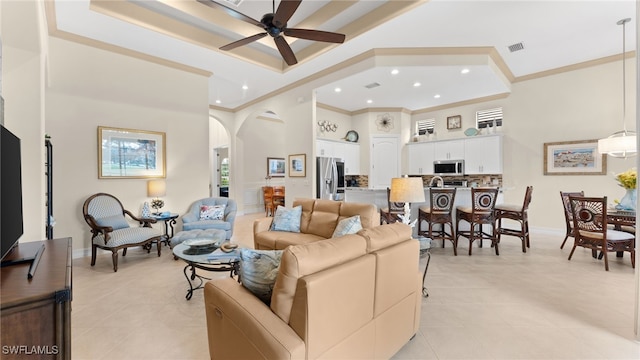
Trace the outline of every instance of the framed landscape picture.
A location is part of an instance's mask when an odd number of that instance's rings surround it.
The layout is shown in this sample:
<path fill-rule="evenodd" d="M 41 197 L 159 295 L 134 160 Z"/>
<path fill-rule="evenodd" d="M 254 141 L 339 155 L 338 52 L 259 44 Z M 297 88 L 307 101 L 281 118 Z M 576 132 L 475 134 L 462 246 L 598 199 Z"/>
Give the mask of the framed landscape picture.
<path fill-rule="evenodd" d="M 267 176 L 274 177 L 284 177 L 286 173 L 285 168 L 285 159 L 283 158 L 269 158 L 271 157 L 267 158 Z"/>
<path fill-rule="evenodd" d="M 296 154 L 294 155 L 289 155 L 289 177 L 306 177 L 306 154 Z"/>
<path fill-rule="evenodd" d="M 583 140 L 581 141 L 572 141 L 544 143 L 544 175 L 602 175 L 606 174 L 606 155 L 598 153 L 598 140 Z"/>
<path fill-rule="evenodd" d="M 130 129 L 104 127 L 98 126 L 98 178 L 102 179 L 115 178 L 166 178 L 165 167 L 166 158 L 165 151 L 165 133 Z"/>

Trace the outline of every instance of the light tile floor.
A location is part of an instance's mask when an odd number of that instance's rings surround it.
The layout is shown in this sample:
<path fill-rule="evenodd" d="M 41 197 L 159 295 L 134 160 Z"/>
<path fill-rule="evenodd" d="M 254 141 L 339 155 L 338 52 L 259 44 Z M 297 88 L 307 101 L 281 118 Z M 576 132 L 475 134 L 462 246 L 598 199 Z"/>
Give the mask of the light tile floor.
<path fill-rule="evenodd" d="M 462 238 L 458 256 L 454 258 L 450 243 L 444 249 L 437 247 L 432 250 L 432 259 L 427 277 L 429 297 L 423 299 L 420 331 L 393 359 L 640 359 L 640 344 L 634 340 L 633 327 L 634 275 L 628 254 L 621 260 L 611 256 L 610 271 L 606 272 L 601 261 L 593 260 L 588 250 L 577 249 L 572 260 L 567 262 L 570 244 L 563 250 L 558 249 L 563 238 L 533 234 L 530 252 L 522 254 L 519 239 L 507 236 L 502 240 L 500 257 L 486 244 L 484 248 L 474 248 L 472 257 L 467 256 L 468 243 Z M 120 256 L 118 273 L 113 273 L 110 253 L 101 253 L 94 268 L 90 266 L 90 258 L 75 259 L 73 268 L 72 359 L 208 359 L 207 335 L 202 290 L 197 290 L 190 301 L 185 300 L 187 284 L 183 274 L 184 262 L 174 261 L 169 249 L 164 246 L 162 256 L 131 248 L 126 257 Z M 252 222 L 263 214 L 253 214 L 237 217 L 233 241 L 252 247 Z M 421 258 L 421 267 L 425 267 L 425 258 Z M 208 274 L 215 276 L 227 276 L 221 273 Z"/>

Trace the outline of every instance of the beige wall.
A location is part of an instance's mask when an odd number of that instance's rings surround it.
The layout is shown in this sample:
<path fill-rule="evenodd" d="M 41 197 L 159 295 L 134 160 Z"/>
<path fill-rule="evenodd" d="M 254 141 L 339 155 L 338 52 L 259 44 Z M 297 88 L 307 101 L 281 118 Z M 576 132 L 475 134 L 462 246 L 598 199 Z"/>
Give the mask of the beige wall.
<path fill-rule="evenodd" d="M 1 22 L 3 51 L 2 56 L 2 92 L 5 102 L 5 126 L 21 139 L 24 233 L 20 240 L 24 242 L 37 241 L 46 238 L 45 228 L 46 212 L 45 204 L 44 149 L 44 122 L 45 100 L 44 96 L 45 80 L 45 59 L 46 49 L 41 48 L 44 42 L 40 37 L 42 29 L 40 3 L 28 1 L 18 2 L 12 1 L 8 2 L 2 1 L 0 5 L 2 12 Z"/>
<path fill-rule="evenodd" d="M 617 185 L 612 175 L 635 166 L 635 158 L 625 160 L 608 157 L 608 175 L 572 176 L 543 176 L 543 143 L 550 142 L 595 139 L 607 136 L 622 128 L 622 76 L 621 61 L 513 84 L 511 95 L 505 99 L 453 108 L 414 116 L 414 120 L 435 117 L 438 139 L 464 137 L 463 130 L 475 126 L 475 111 L 502 106 L 504 114 L 504 170 L 503 181 L 506 188 L 505 202 L 521 204 L 526 186 L 534 185 L 534 192 L 529 214 L 532 228 L 559 231 L 564 229 L 564 217 L 559 195 L 559 191 L 575 191 L 584 190 L 587 195 L 598 196 L 608 196 L 610 203 L 624 195 L 624 190 Z M 633 60 L 627 62 L 627 128 L 635 131 L 635 72 Z M 463 122 L 462 130 L 446 131 L 446 116 L 461 115 Z"/>
<path fill-rule="evenodd" d="M 124 206 L 135 214 L 139 214 L 142 203 L 149 200 L 146 193 L 146 179 L 98 179 L 97 166 L 97 126 L 104 126 L 166 132 L 166 173 L 167 193 L 163 210 L 184 214 L 193 200 L 209 196 L 209 151 L 208 78 L 55 38 L 50 39 L 49 86 L 46 90 L 46 132 L 51 135 L 54 148 L 54 213 L 57 223 L 54 232 L 55 237 L 73 236 L 74 253 L 90 248 L 90 234 L 82 216 L 82 206 L 85 199 L 93 193 L 102 192 L 113 194 L 122 201 Z"/>

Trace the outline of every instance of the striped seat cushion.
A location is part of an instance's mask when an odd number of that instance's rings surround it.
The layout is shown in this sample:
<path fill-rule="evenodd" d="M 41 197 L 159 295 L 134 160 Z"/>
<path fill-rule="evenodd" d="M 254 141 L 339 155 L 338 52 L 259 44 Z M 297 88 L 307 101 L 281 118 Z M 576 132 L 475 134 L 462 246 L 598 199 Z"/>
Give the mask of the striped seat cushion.
<path fill-rule="evenodd" d="M 160 231 L 152 228 L 136 227 L 132 227 L 113 231 L 114 232 L 109 233 L 109 240 L 105 245 L 104 239 L 104 235 L 100 234 L 93 239 L 93 243 L 102 246 L 110 248 L 131 244 L 139 243 L 154 237 L 163 235 Z"/>

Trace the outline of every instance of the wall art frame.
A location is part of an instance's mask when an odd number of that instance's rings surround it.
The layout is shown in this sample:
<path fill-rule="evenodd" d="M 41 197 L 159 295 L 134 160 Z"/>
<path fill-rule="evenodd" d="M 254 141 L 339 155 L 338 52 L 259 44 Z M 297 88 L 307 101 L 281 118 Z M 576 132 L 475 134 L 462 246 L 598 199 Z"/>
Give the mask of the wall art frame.
<path fill-rule="evenodd" d="M 598 153 L 598 139 L 589 140 L 569 141 L 544 143 L 544 175 L 605 175 L 607 170 L 607 155 Z"/>
<path fill-rule="evenodd" d="M 286 163 L 284 158 L 277 158 L 267 157 L 267 177 L 284 177 L 286 173 Z"/>
<path fill-rule="evenodd" d="M 306 154 L 295 154 L 293 155 L 289 155 L 288 159 L 289 173 L 289 177 L 306 177 Z"/>
<path fill-rule="evenodd" d="M 447 117 L 447 129 L 449 130 L 456 129 L 460 129 L 462 126 L 461 115 L 454 115 L 456 116 L 451 116 Z"/>
<path fill-rule="evenodd" d="M 98 126 L 98 179 L 105 179 L 162 178 L 166 178 L 166 134 L 162 132 Z"/>

